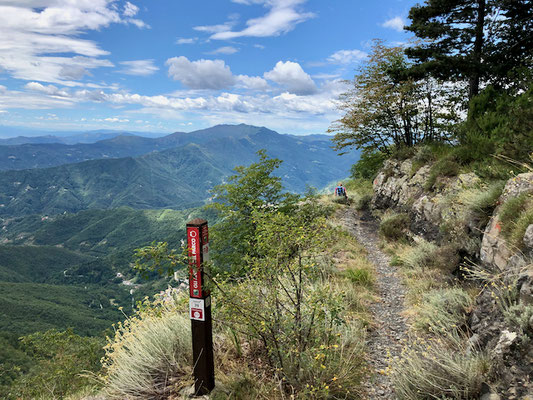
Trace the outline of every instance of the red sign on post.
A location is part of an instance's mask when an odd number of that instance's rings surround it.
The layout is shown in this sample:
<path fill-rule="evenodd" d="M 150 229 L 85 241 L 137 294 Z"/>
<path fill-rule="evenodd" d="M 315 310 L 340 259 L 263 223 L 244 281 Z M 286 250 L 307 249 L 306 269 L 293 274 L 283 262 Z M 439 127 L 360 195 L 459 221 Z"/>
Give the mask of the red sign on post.
<path fill-rule="evenodd" d="M 195 395 L 207 394 L 215 387 L 212 329 L 211 300 L 209 291 L 204 287 L 204 265 L 208 260 L 208 225 L 206 220 L 200 219 L 195 219 L 188 222 L 186 227 L 187 231 L 188 254 L 189 258 L 189 273 L 190 301 L 189 306 L 193 346 L 193 371 L 195 379 Z"/>
<path fill-rule="evenodd" d="M 189 254 L 189 275 L 190 297 L 195 298 L 202 298 L 202 263 L 200 228 L 188 226 L 187 231 Z"/>

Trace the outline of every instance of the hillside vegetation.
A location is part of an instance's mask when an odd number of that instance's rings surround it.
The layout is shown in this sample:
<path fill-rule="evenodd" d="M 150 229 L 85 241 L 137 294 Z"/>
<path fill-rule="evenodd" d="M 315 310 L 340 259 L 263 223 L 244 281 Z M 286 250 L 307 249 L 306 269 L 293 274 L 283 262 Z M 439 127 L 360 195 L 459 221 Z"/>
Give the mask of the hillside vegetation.
<path fill-rule="evenodd" d="M 131 137 L 117 138 L 112 140 L 141 141 L 152 140 L 169 149 L 133 158 L 100 159 L 50 168 L 5 171 L 0 173 L 0 184 L 4 189 L 0 195 L 0 216 L 17 216 L 33 214 L 58 214 L 64 212 L 76 212 L 90 208 L 114 208 L 122 206 L 145 209 L 156 208 L 184 209 L 202 205 L 211 198 L 209 190 L 224 180 L 235 166 L 252 162 L 258 149 L 268 149 L 269 154 L 287 160 L 279 172 L 287 189 L 296 192 L 303 192 L 308 185 L 318 187 L 347 174 L 350 166 L 357 158 L 357 154 L 338 158 L 330 148 L 328 141 L 323 138 L 302 139 L 287 135 L 281 135 L 267 129 L 248 126 L 222 126 L 188 134 L 175 134 L 157 139 Z M 118 143 L 118 147 L 124 151 L 128 147 Z M 103 142 L 99 142 L 92 146 L 100 146 Z M 51 154 L 46 159 L 55 159 Z"/>

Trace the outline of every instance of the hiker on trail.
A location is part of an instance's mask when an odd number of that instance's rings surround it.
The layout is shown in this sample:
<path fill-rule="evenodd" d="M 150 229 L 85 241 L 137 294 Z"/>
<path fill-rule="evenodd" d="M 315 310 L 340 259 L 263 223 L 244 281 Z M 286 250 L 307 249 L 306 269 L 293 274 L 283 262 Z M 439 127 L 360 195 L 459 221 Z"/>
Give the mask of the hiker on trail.
<path fill-rule="evenodd" d="M 341 184 L 343 183 L 339 183 L 337 187 L 335 189 L 335 193 L 334 191 L 335 196 L 342 196 L 346 199 L 347 199 L 347 195 L 345 187 Z"/>

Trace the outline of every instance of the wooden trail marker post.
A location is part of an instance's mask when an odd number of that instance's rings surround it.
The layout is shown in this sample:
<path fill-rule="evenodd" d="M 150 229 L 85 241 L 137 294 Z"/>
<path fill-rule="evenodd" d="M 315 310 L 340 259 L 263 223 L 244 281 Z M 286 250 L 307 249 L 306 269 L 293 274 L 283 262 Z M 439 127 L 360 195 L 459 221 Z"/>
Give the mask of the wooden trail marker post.
<path fill-rule="evenodd" d="M 203 262 L 208 261 L 208 224 L 206 220 L 200 219 L 193 219 L 186 224 L 189 261 L 189 277 L 190 299 L 189 315 L 191 320 L 193 352 L 195 387 L 195 394 L 202 395 L 210 393 L 215 386 L 212 329 L 211 300 L 209 291 L 205 290 Z"/>

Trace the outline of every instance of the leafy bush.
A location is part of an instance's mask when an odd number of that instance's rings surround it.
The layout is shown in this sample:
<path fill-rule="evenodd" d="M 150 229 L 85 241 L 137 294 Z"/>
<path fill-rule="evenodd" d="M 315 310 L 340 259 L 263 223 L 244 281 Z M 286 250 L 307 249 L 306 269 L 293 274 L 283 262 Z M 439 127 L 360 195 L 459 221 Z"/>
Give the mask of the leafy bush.
<path fill-rule="evenodd" d="M 263 344 L 269 362 L 283 379 L 285 386 L 300 393 L 311 394 L 316 397 L 325 396 L 333 391 L 342 389 L 330 384 L 341 385 L 344 395 L 347 385 L 356 385 L 362 372 L 361 346 L 354 347 L 339 333 L 344 330 L 342 294 L 335 291 L 333 286 L 317 267 L 320 263 L 318 259 L 328 246 L 330 234 L 323 218 L 304 222 L 301 214 L 297 212 L 290 216 L 281 213 L 273 214 L 253 213 L 257 231 L 256 241 L 259 257 L 246 257 L 248 274 L 239 281 L 217 282 L 217 296 L 220 300 L 221 318 L 242 330 L 246 330 L 247 335 Z M 362 331 L 355 336 L 361 338 Z"/>
<path fill-rule="evenodd" d="M 394 214 L 390 216 L 386 217 L 381 221 L 379 229 L 380 234 L 386 238 L 392 240 L 397 240 L 404 239 L 407 229 L 409 225 L 409 218 L 407 214 L 400 213 L 402 214 Z"/>
<path fill-rule="evenodd" d="M 383 152 L 377 151 L 364 150 L 361 154 L 361 156 L 357 163 L 352 166 L 351 171 L 351 175 L 353 179 L 364 179 L 371 180 L 377 175 L 378 171 L 382 168 L 383 164 L 387 157 Z"/>
<path fill-rule="evenodd" d="M 11 395 L 7 395 L 7 399 L 30 398 L 34 399 L 41 398 L 62 398 L 85 387 L 92 387 L 95 381 L 85 375 L 89 372 L 97 373 L 100 369 L 100 359 L 103 354 L 102 346 L 104 340 L 97 338 L 90 338 L 78 336 L 71 330 L 60 332 L 56 330 L 50 330 L 46 332 L 40 332 L 21 338 L 21 347 L 27 355 L 31 357 L 33 362 L 29 370 L 14 381 L 9 391 Z"/>
<path fill-rule="evenodd" d="M 433 290 L 425 294 L 417 310 L 417 315 L 414 322 L 415 328 L 429 332 L 437 333 L 441 334 L 459 329 L 462 325 L 466 323 L 466 314 L 473 303 L 471 296 L 461 288 L 450 288 L 446 289 Z"/>
<path fill-rule="evenodd" d="M 182 313 L 177 312 L 180 302 L 179 298 L 172 296 L 165 301 L 161 300 L 152 304 L 148 302 L 133 316 L 129 318 L 123 323 L 118 323 L 115 332 L 115 336 L 109 339 L 105 349 L 105 358 L 103 359 L 105 391 L 107 396 L 112 399 L 136 399 L 159 398 L 169 395 L 173 390 L 172 386 L 180 381 L 188 380 L 192 372 L 190 320 Z"/>
<path fill-rule="evenodd" d="M 441 339 L 431 340 L 418 339 L 411 345 L 403 350 L 400 360 L 393 365 L 391 378 L 398 398 L 402 400 L 449 399 L 478 399 L 481 391 L 481 387 L 490 366 L 487 356 L 474 350 L 468 348 L 461 337 L 450 337 L 445 340 Z"/>

